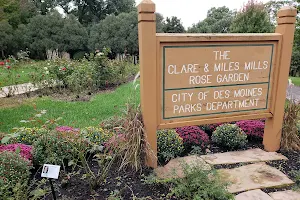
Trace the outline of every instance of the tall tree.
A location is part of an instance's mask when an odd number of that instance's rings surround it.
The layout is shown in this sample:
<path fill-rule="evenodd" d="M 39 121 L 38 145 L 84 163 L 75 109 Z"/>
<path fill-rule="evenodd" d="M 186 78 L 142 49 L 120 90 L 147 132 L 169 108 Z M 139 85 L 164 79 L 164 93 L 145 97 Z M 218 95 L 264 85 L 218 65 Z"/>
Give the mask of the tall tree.
<path fill-rule="evenodd" d="M 256 3 L 256 1 L 252 0 L 250 0 L 242 9 L 237 15 L 232 24 L 230 28 L 231 32 L 238 33 L 263 33 L 272 32 L 274 31 L 274 27 L 271 22 L 270 19 L 268 12 L 265 9 L 263 4 L 261 3 Z"/>
<path fill-rule="evenodd" d="M 112 14 L 117 15 L 124 12 L 128 13 L 134 10 L 136 10 L 135 5 L 135 0 L 55 0 L 56 4 L 63 8 L 66 13 L 72 13 L 77 17 L 78 17 L 80 23 L 87 25 L 93 23 L 97 23 L 102 20 L 107 16 Z"/>
<path fill-rule="evenodd" d="M 280 8 L 286 5 L 290 5 L 288 4 L 293 3 L 289 0 L 279 0 L 279 1 L 272 0 L 270 1 L 265 4 L 265 8 L 269 14 L 272 24 L 276 25 L 277 23 L 277 14 Z"/>
<path fill-rule="evenodd" d="M 90 33 L 89 42 L 89 48 L 92 50 L 100 49 L 100 51 L 104 47 L 109 47 L 113 53 L 122 53 L 126 52 L 132 54 L 136 54 L 138 51 L 138 25 L 137 12 L 134 11 L 130 13 L 122 13 L 118 16 L 112 15 L 107 16 L 106 18 L 99 23 L 93 26 Z"/>
<path fill-rule="evenodd" d="M 180 19 L 174 16 L 170 18 L 167 17 L 166 20 L 165 24 L 163 28 L 163 32 L 166 33 L 181 33 L 185 32 L 185 30 Z"/>
<path fill-rule="evenodd" d="M 217 8 L 214 7 L 209 10 L 207 14 L 207 16 L 204 20 L 199 22 L 188 29 L 188 32 L 195 33 L 228 33 L 232 22 L 234 17 L 234 13 L 231 10 L 225 6 Z"/>
<path fill-rule="evenodd" d="M 164 18 L 163 15 L 159 14 L 161 13 L 156 13 L 156 32 L 159 33 L 163 33 L 164 22 Z"/>
<path fill-rule="evenodd" d="M 25 0 L 0 0 L 0 21 L 5 20 L 14 28 L 16 28 L 20 24 L 24 24 L 28 23 L 30 18 L 37 14 L 36 9 L 34 5 L 31 1 Z"/>
<path fill-rule="evenodd" d="M 13 30 L 12 26 L 7 22 L 5 21 L 0 21 L 0 51 L 1 55 L 0 57 L 4 58 L 9 55 L 11 48 L 14 45 Z"/>
<path fill-rule="evenodd" d="M 33 57 L 43 59 L 46 57 L 46 51 L 49 50 L 56 50 L 56 49 L 60 52 L 65 51 L 69 52 L 73 52 L 84 49 L 87 42 L 87 32 L 84 27 L 80 24 L 74 16 L 68 16 L 64 18 L 57 12 L 53 12 L 46 15 L 38 15 L 32 18 L 30 22 L 27 26 L 26 38 L 26 42 Z"/>
<path fill-rule="evenodd" d="M 32 0 L 32 1 L 37 9 L 39 13 L 39 14 L 44 15 L 45 15 L 53 9 L 58 5 L 58 0 Z"/>

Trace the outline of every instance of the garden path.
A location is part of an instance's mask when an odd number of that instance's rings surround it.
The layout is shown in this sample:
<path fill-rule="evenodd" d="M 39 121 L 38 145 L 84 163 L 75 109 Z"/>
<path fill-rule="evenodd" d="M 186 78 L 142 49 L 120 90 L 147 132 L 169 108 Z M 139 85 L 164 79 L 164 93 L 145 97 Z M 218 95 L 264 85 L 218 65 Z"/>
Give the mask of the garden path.
<path fill-rule="evenodd" d="M 9 96 L 7 95 L 14 96 L 12 95 L 23 94 L 32 91 L 38 90 L 37 86 L 36 88 L 32 83 L 25 83 L 23 84 L 15 85 L 11 86 L 7 86 L 0 88 L 0 98 L 3 98 Z"/>
<path fill-rule="evenodd" d="M 231 183 L 228 189 L 229 192 L 234 193 L 241 193 L 235 196 L 236 200 L 291 200 L 300 200 L 300 192 L 290 191 L 291 190 L 271 193 L 267 194 L 259 189 L 276 188 L 280 188 L 292 185 L 295 183 L 290 179 L 281 171 L 265 163 L 266 161 L 283 160 L 287 160 L 286 157 L 279 153 L 273 152 L 269 152 L 259 149 L 250 149 L 250 150 L 212 154 L 201 156 L 189 156 L 181 158 L 177 158 L 172 160 L 166 165 L 164 167 L 160 167 L 155 170 L 156 175 L 160 178 L 170 178 L 170 174 L 173 177 L 183 177 L 183 167 L 182 163 L 185 162 L 185 164 L 199 167 L 203 166 L 204 170 L 209 170 L 209 165 L 217 165 L 221 167 L 218 171 L 222 177 Z M 233 164 L 233 166 L 229 166 Z"/>
<path fill-rule="evenodd" d="M 289 88 L 288 86 L 287 93 L 287 99 L 293 99 L 297 101 L 295 102 L 300 102 L 300 87 L 298 86 L 290 86 Z"/>
<path fill-rule="evenodd" d="M 26 83 L 22 84 L 9 86 L 7 86 L 0 88 L 0 98 L 8 97 L 7 96 L 8 92 L 9 93 L 13 95 L 22 94 L 32 91 L 38 90 L 37 86 L 36 88 L 32 83 Z M 290 99 L 294 99 L 299 102 L 300 102 L 300 87 L 298 86 L 291 86 L 287 88 L 287 98 Z"/>

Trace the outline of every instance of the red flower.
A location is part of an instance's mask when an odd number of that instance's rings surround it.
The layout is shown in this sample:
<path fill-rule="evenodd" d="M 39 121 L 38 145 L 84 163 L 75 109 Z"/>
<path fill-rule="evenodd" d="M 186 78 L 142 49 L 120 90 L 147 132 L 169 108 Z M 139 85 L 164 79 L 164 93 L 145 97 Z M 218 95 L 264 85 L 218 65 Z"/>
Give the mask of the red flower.
<path fill-rule="evenodd" d="M 0 65 L 5 65 L 5 63 L 4 62 L 0 62 Z"/>
<path fill-rule="evenodd" d="M 8 59 L 5 61 L 9 63 L 11 61 Z"/>
<path fill-rule="evenodd" d="M 12 66 L 7 66 L 7 69 L 10 69 L 11 67 Z"/>
<path fill-rule="evenodd" d="M 62 68 L 63 71 L 67 71 L 66 70 L 65 66 L 64 68 Z"/>

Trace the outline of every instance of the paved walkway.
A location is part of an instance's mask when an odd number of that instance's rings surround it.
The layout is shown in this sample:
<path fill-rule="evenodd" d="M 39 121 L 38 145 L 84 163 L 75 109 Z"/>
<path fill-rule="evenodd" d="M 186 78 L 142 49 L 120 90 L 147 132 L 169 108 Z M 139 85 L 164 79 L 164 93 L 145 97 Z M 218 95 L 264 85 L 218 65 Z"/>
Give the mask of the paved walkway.
<path fill-rule="evenodd" d="M 298 102 L 300 102 L 300 87 L 298 86 L 292 86 L 288 88 L 287 91 L 287 99 L 293 99 L 297 101 Z"/>
<path fill-rule="evenodd" d="M 266 194 L 260 189 L 286 187 L 295 183 L 279 170 L 266 164 L 265 161 L 282 160 L 287 160 L 286 157 L 278 153 L 264 151 L 260 149 L 252 149 L 248 150 L 213 154 L 202 156 L 195 156 L 197 155 L 173 159 L 168 164 L 162 167 L 155 169 L 156 176 L 163 179 L 168 178 L 184 178 L 183 168 L 185 164 L 188 165 L 203 168 L 203 170 L 209 170 L 210 166 L 223 164 L 224 165 L 236 163 L 255 163 L 253 164 L 248 164 L 230 169 L 225 169 L 223 168 L 218 170 L 222 178 L 230 183 L 227 189 L 230 192 L 234 194 L 242 192 L 235 197 L 236 200 L 300 200 L 300 192 L 295 192 L 290 190 Z"/>

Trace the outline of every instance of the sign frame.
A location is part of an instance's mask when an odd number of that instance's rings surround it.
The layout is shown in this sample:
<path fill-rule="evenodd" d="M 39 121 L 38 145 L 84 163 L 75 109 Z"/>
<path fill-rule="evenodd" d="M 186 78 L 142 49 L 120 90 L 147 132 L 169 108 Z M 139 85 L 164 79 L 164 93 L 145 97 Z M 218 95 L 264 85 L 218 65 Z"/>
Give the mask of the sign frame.
<path fill-rule="evenodd" d="M 156 62 L 157 78 L 156 84 L 157 98 L 157 117 L 158 129 L 164 129 L 195 125 L 219 123 L 222 122 L 228 122 L 240 120 L 269 118 L 273 116 L 274 102 L 272 99 L 276 97 L 276 91 L 272 91 L 276 86 L 276 81 L 279 71 L 277 66 L 278 66 L 279 59 L 277 59 L 282 41 L 282 35 L 276 33 L 258 34 L 186 34 L 167 34 L 157 33 L 156 38 L 157 64 Z M 163 96 L 163 67 L 164 63 L 163 54 L 163 48 L 166 46 L 183 46 L 185 44 L 189 46 L 206 46 L 217 45 L 217 42 L 221 46 L 259 45 L 273 45 L 272 68 L 270 71 L 270 90 L 268 100 L 268 109 L 260 111 L 250 111 L 240 112 L 243 114 L 226 114 L 225 118 L 215 114 L 207 119 L 207 116 L 200 116 L 196 119 L 187 117 L 181 120 L 175 119 L 166 119 L 162 116 Z"/>
<path fill-rule="evenodd" d="M 148 150 L 146 158 L 146 164 L 151 167 L 157 168 L 157 139 L 156 130 L 163 129 L 194 125 L 218 123 L 251 119 L 257 119 L 266 118 L 264 132 L 263 143 L 265 150 L 273 152 L 280 149 L 281 134 L 286 96 L 286 89 L 289 75 L 294 37 L 297 9 L 293 7 L 289 6 L 281 8 L 277 15 L 277 22 L 278 24 L 274 33 L 219 34 L 166 34 L 156 33 L 156 25 L 155 4 L 150 0 L 143 0 L 138 7 L 138 30 L 139 40 L 140 70 L 141 106 L 145 132 L 145 139 L 150 150 Z M 176 120 L 172 119 L 168 121 L 161 119 L 161 100 L 162 96 L 161 81 L 161 67 L 162 63 L 161 56 L 161 44 L 166 45 L 174 45 L 216 43 L 254 43 L 271 42 L 276 43 L 274 62 L 275 67 L 273 69 L 272 75 L 270 100 L 268 112 L 251 112 L 240 115 L 224 116 L 217 116 L 210 118 L 203 119 Z"/>

